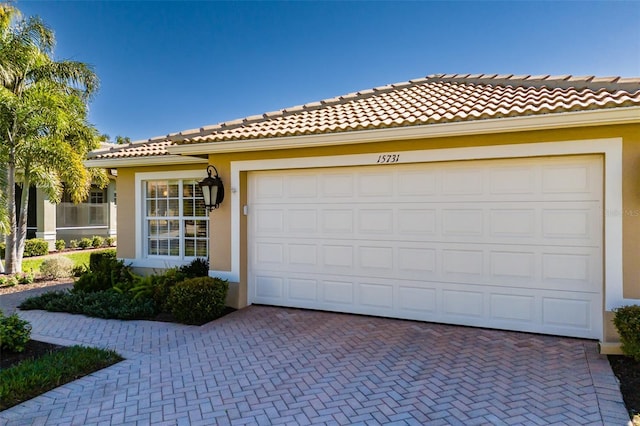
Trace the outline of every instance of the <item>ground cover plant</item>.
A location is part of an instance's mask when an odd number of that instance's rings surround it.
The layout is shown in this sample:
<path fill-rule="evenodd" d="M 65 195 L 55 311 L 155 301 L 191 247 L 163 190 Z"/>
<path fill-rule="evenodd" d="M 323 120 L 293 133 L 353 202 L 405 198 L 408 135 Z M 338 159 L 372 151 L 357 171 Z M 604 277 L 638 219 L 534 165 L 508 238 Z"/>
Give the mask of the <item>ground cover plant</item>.
<path fill-rule="evenodd" d="M 28 322 L 22 319 L 15 313 L 7 317 L 0 310 L 0 350 L 2 354 L 0 358 L 0 410 L 3 410 L 75 379 L 122 360 L 120 356 L 114 352 L 82 347 L 66 348 L 30 340 L 32 326 Z"/>
<path fill-rule="evenodd" d="M 0 370 L 0 410 L 4 410 L 22 402 L 33 398 L 43 393 L 84 376 L 112 365 L 124 359 L 114 351 L 79 346 L 63 347 L 35 342 L 27 353 L 28 357 L 8 357 L 12 364 L 5 366 L 6 357 L 3 352 L 3 364 Z"/>

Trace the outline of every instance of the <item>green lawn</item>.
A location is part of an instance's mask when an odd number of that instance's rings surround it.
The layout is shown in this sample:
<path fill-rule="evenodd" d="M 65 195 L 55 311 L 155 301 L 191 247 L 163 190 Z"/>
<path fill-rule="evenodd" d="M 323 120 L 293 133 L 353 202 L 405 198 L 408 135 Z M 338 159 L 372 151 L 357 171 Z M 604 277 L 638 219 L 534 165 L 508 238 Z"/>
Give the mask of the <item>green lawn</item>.
<path fill-rule="evenodd" d="M 91 253 L 96 252 L 93 250 L 77 250 L 79 251 L 66 252 L 59 254 L 53 254 L 36 258 L 23 258 L 22 270 L 25 272 L 39 273 L 41 265 L 45 259 L 60 256 L 66 257 L 74 262 L 74 266 L 85 265 L 89 266 L 89 258 Z M 105 249 L 103 250 L 96 250 L 99 251 L 105 251 L 111 249 Z"/>

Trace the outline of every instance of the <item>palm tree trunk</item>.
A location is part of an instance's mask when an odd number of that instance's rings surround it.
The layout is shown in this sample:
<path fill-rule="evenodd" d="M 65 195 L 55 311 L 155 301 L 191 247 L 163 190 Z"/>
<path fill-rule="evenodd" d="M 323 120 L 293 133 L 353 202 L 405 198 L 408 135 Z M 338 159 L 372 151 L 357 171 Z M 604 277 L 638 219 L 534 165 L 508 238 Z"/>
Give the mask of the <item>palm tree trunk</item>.
<path fill-rule="evenodd" d="M 7 166 L 7 198 L 8 204 L 9 234 L 6 239 L 5 258 L 5 266 L 7 274 L 13 274 L 19 271 L 17 268 L 17 233 L 16 212 L 15 189 L 15 148 L 12 146 L 9 152 L 9 160 Z"/>
<path fill-rule="evenodd" d="M 30 180 L 25 176 L 21 198 L 19 217 L 17 229 L 16 248 L 16 272 L 22 272 L 22 263 L 24 252 L 27 232 L 28 212 Z"/>

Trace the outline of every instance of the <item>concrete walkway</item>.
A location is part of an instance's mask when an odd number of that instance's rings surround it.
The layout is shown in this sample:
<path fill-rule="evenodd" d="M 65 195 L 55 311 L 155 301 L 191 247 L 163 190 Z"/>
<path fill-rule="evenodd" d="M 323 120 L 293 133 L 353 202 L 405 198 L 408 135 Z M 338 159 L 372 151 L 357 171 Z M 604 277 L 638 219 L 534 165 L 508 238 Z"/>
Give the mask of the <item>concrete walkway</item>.
<path fill-rule="evenodd" d="M 115 349 L 128 359 L 123 362 L 73 382 L 0 413 L 0 424 L 13 425 L 67 424 L 82 425 L 136 425 L 289 424 L 506 425 L 525 424 L 538 425 L 626 425 L 628 420 L 616 380 L 605 357 L 598 355 L 593 341 L 379 318 L 260 306 L 252 306 L 201 327 L 154 322 L 91 319 L 82 316 L 34 311 L 19 312 L 33 324 L 33 338 L 54 343 L 87 345 Z"/>

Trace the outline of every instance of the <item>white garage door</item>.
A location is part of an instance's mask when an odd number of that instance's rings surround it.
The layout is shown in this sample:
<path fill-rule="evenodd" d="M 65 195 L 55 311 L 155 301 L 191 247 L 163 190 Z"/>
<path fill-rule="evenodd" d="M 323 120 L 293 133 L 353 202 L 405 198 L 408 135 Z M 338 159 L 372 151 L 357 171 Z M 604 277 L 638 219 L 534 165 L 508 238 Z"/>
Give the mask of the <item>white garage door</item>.
<path fill-rule="evenodd" d="M 597 155 L 516 159 L 269 171 L 249 173 L 249 302 L 523 331 L 591 338 L 602 337 L 602 159 Z"/>

